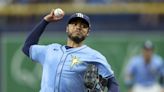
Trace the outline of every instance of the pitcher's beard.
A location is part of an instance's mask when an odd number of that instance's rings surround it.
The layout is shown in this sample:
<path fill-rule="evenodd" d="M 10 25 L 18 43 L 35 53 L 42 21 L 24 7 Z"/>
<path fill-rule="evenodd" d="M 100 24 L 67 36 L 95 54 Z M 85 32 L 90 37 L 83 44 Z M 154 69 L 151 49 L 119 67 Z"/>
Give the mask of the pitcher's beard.
<path fill-rule="evenodd" d="M 68 37 L 73 41 L 78 44 L 84 40 L 85 40 L 86 37 L 84 36 L 78 37 L 80 36 L 72 36 L 68 34 Z"/>

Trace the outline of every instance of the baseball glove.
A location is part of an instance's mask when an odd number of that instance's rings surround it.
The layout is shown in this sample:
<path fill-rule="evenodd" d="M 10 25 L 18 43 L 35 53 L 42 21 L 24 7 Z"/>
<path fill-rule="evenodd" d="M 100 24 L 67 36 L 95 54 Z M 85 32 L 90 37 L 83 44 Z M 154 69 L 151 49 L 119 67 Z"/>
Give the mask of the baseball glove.
<path fill-rule="evenodd" d="M 98 69 L 95 65 L 91 64 L 89 64 L 86 71 L 84 75 L 84 84 L 87 90 L 87 92 L 103 92 L 103 91 L 105 87 L 101 84 L 101 80 L 99 79 L 101 79 L 98 73 Z"/>

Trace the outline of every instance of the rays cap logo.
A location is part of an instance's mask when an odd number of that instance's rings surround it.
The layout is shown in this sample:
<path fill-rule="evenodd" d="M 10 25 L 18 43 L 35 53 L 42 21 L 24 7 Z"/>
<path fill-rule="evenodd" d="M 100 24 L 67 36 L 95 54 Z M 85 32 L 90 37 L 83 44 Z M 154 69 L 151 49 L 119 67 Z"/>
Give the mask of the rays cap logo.
<path fill-rule="evenodd" d="M 87 27 L 91 28 L 90 18 L 86 15 L 82 13 L 76 13 L 74 14 L 69 17 L 68 24 L 77 19 L 81 19 L 85 21 L 84 22 L 89 26 Z"/>

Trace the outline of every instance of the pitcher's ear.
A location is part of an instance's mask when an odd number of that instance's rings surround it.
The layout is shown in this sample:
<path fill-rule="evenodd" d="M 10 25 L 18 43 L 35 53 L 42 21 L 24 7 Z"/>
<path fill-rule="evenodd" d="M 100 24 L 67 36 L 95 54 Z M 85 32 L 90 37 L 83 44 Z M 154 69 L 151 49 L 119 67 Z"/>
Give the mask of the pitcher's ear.
<path fill-rule="evenodd" d="M 68 25 L 66 28 L 66 32 L 68 32 Z"/>
<path fill-rule="evenodd" d="M 89 32 L 87 35 L 88 38 L 89 34 Z"/>

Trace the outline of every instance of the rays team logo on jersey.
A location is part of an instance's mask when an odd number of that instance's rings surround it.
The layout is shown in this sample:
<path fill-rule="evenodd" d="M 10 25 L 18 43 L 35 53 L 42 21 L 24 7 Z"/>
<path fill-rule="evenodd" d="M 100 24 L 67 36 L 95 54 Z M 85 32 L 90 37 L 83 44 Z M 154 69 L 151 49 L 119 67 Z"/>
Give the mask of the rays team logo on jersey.
<path fill-rule="evenodd" d="M 74 56 L 72 56 L 71 63 L 71 68 L 76 65 L 81 63 L 78 57 Z"/>
<path fill-rule="evenodd" d="M 77 16 L 83 18 L 85 16 L 81 13 L 76 13 Z"/>

